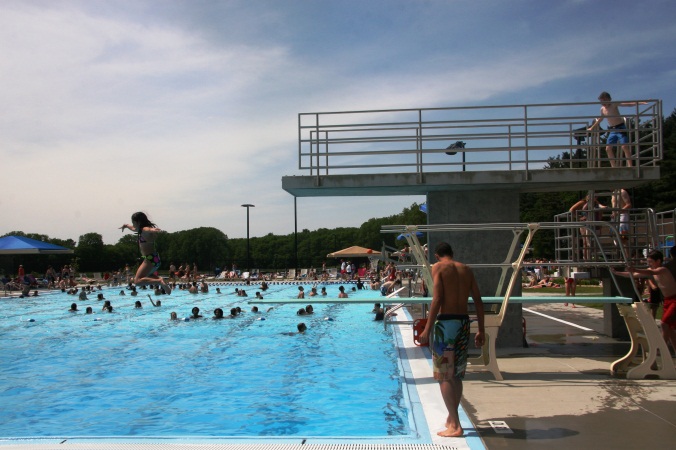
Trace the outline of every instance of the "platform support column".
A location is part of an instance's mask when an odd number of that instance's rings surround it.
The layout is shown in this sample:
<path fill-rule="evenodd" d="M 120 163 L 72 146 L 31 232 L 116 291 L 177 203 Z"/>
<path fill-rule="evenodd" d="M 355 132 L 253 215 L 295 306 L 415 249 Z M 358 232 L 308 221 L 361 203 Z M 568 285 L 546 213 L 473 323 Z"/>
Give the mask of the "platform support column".
<path fill-rule="evenodd" d="M 428 225 L 455 223 L 453 224 L 476 223 L 519 223 L 519 195 L 518 191 L 502 190 L 480 191 L 431 192 L 427 194 Z M 432 232 L 428 237 L 430 262 L 434 262 L 433 255 L 435 246 L 441 241 L 446 241 L 451 244 L 456 259 L 464 263 L 473 264 L 500 263 L 504 261 L 514 234 L 509 231 L 497 231 L 493 232 L 479 231 L 455 232 Z M 523 347 L 523 337 L 522 309 L 520 304 L 510 304 L 503 321 L 496 344 L 500 347 Z M 505 295 L 496 292 L 500 277 L 500 270 L 496 268 L 479 268 L 473 269 L 483 296 Z M 521 284 L 518 283 L 512 296 L 521 296 Z"/>

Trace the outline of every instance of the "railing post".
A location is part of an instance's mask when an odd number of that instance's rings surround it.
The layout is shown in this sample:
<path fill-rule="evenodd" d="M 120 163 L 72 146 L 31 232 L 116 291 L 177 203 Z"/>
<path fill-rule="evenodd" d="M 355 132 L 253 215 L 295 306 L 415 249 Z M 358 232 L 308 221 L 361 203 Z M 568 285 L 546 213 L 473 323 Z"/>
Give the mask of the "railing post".
<path fill-rule="evenodd" d="M 319 158 L 319 147 L 320 143 L 319 132 L 319 115 L 317 112 L 315 115 L 315 133 L 317 157 Z M 319 159 L 317 159 L 316 178 L 316 185 L 319 186 L 320 182 Z M 311 168 L 312 166 L 312 150 L 311 148 L 310 162 Z M 312 175 L 312 168 L 311 172 Z"/>
<path fill-rule="evenodd" d="M 525 167 L 526 177 L 529 177 L 529 164 L 528 133 L 528 106 L 525 104 L 523 108 L 524 112 L 524 139 L 525 161 Z M 510 157 L 511 155 L 511 146 L 510 148 Z"/>
<path fill-rule="evenodd" d="M 422 136 L 422 109 L 418 109 L 418 127 L 416 131 L 417 169 L 417 175 L 418 183 L 423 183 L 423 171 Z"/>

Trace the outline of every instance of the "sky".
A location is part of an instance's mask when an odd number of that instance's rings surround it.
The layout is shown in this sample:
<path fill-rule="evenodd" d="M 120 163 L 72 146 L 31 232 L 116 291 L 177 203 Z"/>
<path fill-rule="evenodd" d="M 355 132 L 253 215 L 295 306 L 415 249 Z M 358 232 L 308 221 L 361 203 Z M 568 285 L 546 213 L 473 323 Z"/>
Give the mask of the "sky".
<path fill-rule="evenodd" d="M 595 101 L 601 91 L 609 91 L 615 99 L 662 99 L 666 116 L 676 108 L 676 4 L 672 0 L 616 1 L 586 0 L 509 0 L 222 0 L 0 0 L 0 189 L 0 236 L 15 230 L 77 241 L 82 234 L 101 233 L 105 244 L 115 244 L 121 236 L 119 228 L 136 211 L 145 211 L 161 229 L 172 232 L 202 227 L 216 227 L 232 238 L 246 237 L 246 210 L 241 204 L 254 204 L 250 211 L 250 236 L 294 232 L 294 198 L 281 188 L 281 176 L 310 174 L 298 169 L 298 114 L 303 112 L 578 102 Z M 424 196 L 297 198 L 298 230 L 358 226 L 371 218 L 395 215 L 413 203 L 425 202 Z"/>

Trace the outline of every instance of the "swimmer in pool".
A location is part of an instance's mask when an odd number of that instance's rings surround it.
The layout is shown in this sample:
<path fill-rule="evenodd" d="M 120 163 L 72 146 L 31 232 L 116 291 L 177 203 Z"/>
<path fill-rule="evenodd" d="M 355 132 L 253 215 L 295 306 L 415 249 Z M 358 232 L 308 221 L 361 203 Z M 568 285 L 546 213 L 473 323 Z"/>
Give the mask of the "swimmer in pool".
<path fill-rule="evenodd" d="M 77 306 L 77 304 L 76 303 L 72 303 L 70 309 L 67 311 L 72 312 L 76 312 L 78 311 Z"/>
<path fill-rule="evenodd" d="M 292 336 L 302 334 L 304 334 L 307 329 L 307 327 L 305 323 L 302 322 L 297 325 L 297 332 L 288 332 L 282 333 L 283 335 Z"/>
<path fill-rule="evenodd" d="M 223 319 L 224 317 L 224 313 L 222 309 L 220 308 L 216 308 L 214 311 L 214 315 L 212 319 L 218 320 L 219 319 Z"/>
<path fill-rule="evenodd" d="M 200 312 L 200 311 L 198 307 L 193 307 L 191 311 L 192 313 L 191 319 L 196 319 L 204 317 L 198 313 Z"/>
<path fill-rule="evenodd" d="M 178 320 L 177 313 L 175 312 L 171 312 L 170 315 L 170 320 Z"/>
<path fill-rule="evenodd" d="M 150 221 L 145 213 L 141 212 L 136 212 L 131 216 L 132 224 L 124 224 L 119 228 L 124 232 L 125 228 L 137 233 L 137 238 L 142 260 L 134 279 L 134 284 L 143 286 L 159 282 L 166 293 L 171 295 L 171 289 L 157 272 L 161 266 L 161 260 L 156 248 L 155 243 L 157 235 L 163 231 Z"/>

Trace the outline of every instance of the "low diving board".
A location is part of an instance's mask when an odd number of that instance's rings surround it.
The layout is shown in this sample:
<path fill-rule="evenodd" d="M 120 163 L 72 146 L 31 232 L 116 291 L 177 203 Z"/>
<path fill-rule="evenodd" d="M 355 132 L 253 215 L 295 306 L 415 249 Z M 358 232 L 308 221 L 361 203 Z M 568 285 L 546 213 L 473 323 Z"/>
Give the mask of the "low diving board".
<path fill-rule="evenodd" d="M 368 299 L 346 298 L 324 297 L 315 296 L 302 299 L 258 299 L 252 298 L 246 303 L 253 304 L 362 304 L 371 304 L 376 303 L 391 304 L 395 303 L 410 304 L 428 304 L 432 302 L 432 297 L 413 297 L 409 298 L 403 297 L 381 297 Z M 609 303 L 630 304 L 634 301 L 628 297 L 577 296 L 576 297 L 556 296 L 534 296 L 516 297 L 509 297 L 509 303 L 531 304 L 544 303 L 565 303 L 588 304 L 604 304 Z M 482 297 L 482 302 L 493 304 L 500 304 L 504 302 L 504 297 Z M 473 304 L 473 299 L 469 298 L 469 303 Z"/>

